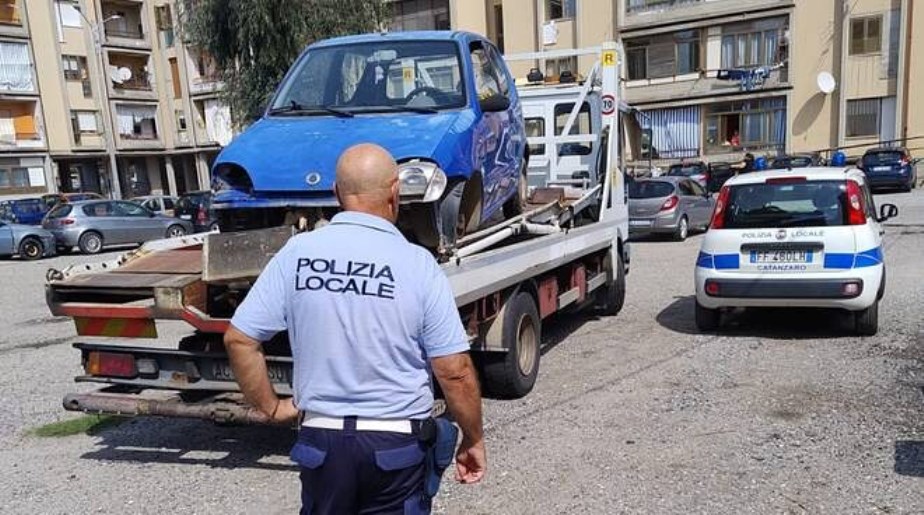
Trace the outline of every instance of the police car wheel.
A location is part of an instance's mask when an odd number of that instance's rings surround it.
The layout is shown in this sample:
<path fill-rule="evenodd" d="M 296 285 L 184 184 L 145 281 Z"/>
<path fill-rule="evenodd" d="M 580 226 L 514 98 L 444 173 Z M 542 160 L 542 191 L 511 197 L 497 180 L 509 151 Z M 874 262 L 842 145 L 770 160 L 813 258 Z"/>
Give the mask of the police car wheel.
<path fill-rule="evenodd" d="M 532 390 L 538 375 L 540 357 L 541 325 L 537 307 L 532 295 L 521 291 L 509 299 L 503 314 L 502 338 L 504 347 L 509 350 L 502 354 L 486 353 L 481 356 L 480 363 L 482 386 L 486 396 L 499 399 L 515 399 L 523 397 Z"/>
<path fill-rule="evenodd" d="M 710 332 L 715 331 L 720 327 L 721 312 L 717 309 L 710 309 L 703 306 L 697 301 L 695 304 L 695 322 L 698 329 L 703 332 Z"/>
<path fill-rule="evenodd" d="M 855 323 L 855 330 L 858 335 L 863 336 L 873 336 L 877 334 L 878 330 L 878 313 L 879 301 L 877 300 L 868 308 L 854 313 Z"/>

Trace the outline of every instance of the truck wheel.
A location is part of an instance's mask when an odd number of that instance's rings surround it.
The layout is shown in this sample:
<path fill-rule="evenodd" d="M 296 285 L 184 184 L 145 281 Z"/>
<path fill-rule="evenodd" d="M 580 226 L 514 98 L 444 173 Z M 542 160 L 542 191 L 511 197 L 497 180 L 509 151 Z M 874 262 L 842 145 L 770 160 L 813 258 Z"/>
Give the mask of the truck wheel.
<path fill-rule="evenodd" d="M 503 206 L 503 213 L 506 219 L 510 219 L 519 215 L 523 212 L 527 202 L 528 194 L 527 160 L 524 160 L 518 179 L 518 184 L 517 193 L 506 202 Z"/>
<path fill-rule="evenodd" d="M 625 268 L 621 251 L 617 251 L 617 259 L 615 268 L 611 262 L 611 254 L 608 253 L 604 261 L 604 272 L 611 278 L 609 282 L 597 292 L 597 302 L 600 310 L 600 314 L 606 316 L 615 316 L 620 312 L 624 305 L 626 290 L 626 285 Z"/>
<path fill-rule="evenodd" d="M 711 332 L 716 331 L 719 327 L 721 314 L 718 309 L 710 309 L 703 306 L 697 301 L 695 305 L 695 322 L 698 329 L 703 332 Z"/>
<path fill-rule="evenodd" d="M 877 334 L 878 330 L 878 311 L 879 301 L 877 300 L 868 308 L 854 313 L 855 325 L 855 330 L 858 335 L 863 336 L 873 336 Z"/>
<path fill-rule="evenodd" d="M 90 231 L 81 235 L 78 241 L 78 247 L 83 254 L 97 254 L 102 250 L 103 244 L 103 239 L 100 234 L 92 231 Z"/>
<path fill-rule="evenodd" d="M 45 251 L 43 244 L 38 238 L 32 237 L 25 237 L 20 244 L 19 253 L 20 257 L 25 260 L 36 260 L 42 257 Z"/>
<path fill-rule="evenodd" d="M 532 296 L 525 292 L 519 292 L 510 299 L 504 313 L 502 332 L 503 346 L 509 350 L 503 354 L 484 353 L 481 357 L 481 371 L 482 387 L 486 395 L 499 399 L 516 399 L 527 395 L 532 389 L 537 378 L 540 358 L 541 323 L 535 301 Z"/>

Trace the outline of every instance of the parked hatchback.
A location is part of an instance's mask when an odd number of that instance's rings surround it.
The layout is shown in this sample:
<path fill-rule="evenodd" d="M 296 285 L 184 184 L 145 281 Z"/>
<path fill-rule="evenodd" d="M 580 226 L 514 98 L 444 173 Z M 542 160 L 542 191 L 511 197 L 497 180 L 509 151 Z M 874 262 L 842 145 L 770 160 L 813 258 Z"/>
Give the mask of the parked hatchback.
<path fill-rule="evenodd" d="M 64 253 L 77 246 L 83 254 L 96 254 L 109 245 L 139 244 L 153 240 L 184 236 L 192 231 L 192 224 L 185 221 L 156 214 L 135 203 L 127 201 L 85 201 L 58 205 L 47 214 L 42 226 L 54 234 L 57 247 Z"/>
<path fill-rule="evenodd" d="M 867 178 L 870 187 L 874 189 L 887 188 L 898 188 L 908 192 L 916 187 L 917 176 L 915 164 L 906 148 L 899 147 L 883 147 L 869 150 L 863 155 L 860 166 Z"/>
<path fill-rule="evenodd" d="M 734 308 L 791 307 L 841 308 L 852 313 L 855 331 L 861 335 L 874 335 L 878 329 L 879 302 L 885 292 L 885 266 L 882 222 L 898 214 L 897 206 L 886 204 L 878 213 L 864 175 L 856 169 L 834 168 L 807 168 L 799 171 L 771 171 L 746 174 L 730 180 L 720 192 L 710 229 L 703 241 L 695 270 L 696 305 L 695 322 L 702 331 L 712 331 L 720 327 L 722 310 Z"/>
<path fill-rule="evenodd" d="M 714 205 L 713 197 L 696 181 L 685 177 L 674 177 L 668 176 L 655 179 L 640 180 L 628 183 L 629 200 L 628 205 L 630 235 L 657 234 L 669 234 L 679 241 L 685 240 L 693 229 L 703 230 L 707 229 Z"/>
<path fill-rule="evenodd" d="M 205 232 L 218 230 L 219 226 L 218 220 L 212 208 L 212 192 L 207 190 L 186 193 L 180 196 L 175 205 L 174 216 L 192 224 L 195 232 Z"/>
<path fill-rule="evenodd" d="M 49 232 L 39 227 L 11 223 L 7 221 L 0 220 L 0 256 L 12 256 L 17 255 L 26 260 L 34 260 L 46 256 L 53 256 L 56 248 L 54 236 Z"/>
<path fill-rule="evenodd" d="M 44 202 L 39 198 L 30 198 L 28 199 L 20 199 L 4 202 L 0 209 L 0 219 L 19 224 L 30 225 L 39 225 L 47 211 Z"/>

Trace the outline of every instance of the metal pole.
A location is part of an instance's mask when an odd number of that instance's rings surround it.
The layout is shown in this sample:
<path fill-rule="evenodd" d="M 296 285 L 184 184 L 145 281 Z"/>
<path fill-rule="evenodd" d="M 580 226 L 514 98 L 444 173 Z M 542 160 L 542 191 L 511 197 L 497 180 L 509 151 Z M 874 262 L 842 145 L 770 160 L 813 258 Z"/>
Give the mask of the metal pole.
<path fill-rule="evenodd" d="M 122 199 L 119 174 L 115 146 L 115 135 L 107 86 L 103 78 L 106 68 L 103 52 L 103 25 L 92 23 L 78 6 L 76 10 L 87 24 L 92 35 L 99 73 L 95 77 L 101 101 L 100 105 L 103 117 L 103 136 L 109 161 L 110 179 L 110 198 Z"/>

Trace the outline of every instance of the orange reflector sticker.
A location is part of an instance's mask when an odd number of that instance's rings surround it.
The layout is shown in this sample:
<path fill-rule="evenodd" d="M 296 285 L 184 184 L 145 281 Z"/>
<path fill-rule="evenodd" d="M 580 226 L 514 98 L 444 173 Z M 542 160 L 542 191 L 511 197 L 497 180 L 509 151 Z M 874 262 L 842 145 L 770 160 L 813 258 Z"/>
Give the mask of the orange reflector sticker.
<path fill-rule="evenodd" d="M 157 338 L 157 333 L 154 319 L 95 318 L 80 317 L 74 317 L 77 334 L 81 336 L 96 336 L 138 338 Z"/>

